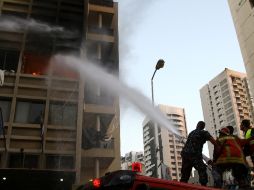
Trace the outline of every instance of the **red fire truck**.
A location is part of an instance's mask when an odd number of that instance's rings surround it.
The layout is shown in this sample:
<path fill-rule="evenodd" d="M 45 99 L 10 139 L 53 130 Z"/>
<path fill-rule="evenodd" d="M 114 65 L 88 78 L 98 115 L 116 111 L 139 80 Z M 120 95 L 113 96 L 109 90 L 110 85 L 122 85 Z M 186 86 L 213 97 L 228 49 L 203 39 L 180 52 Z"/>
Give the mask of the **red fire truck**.
<path fill-rule="evenodd" d="M 139 172 L 127 170 L 119 170 L 109 173 L 108 173 L 104 176 L 100 178 L 97 178 L 92 180 L 86 184 L 78 187 L 77 190 L 215 190 L 215 188 L 211 188 L 193 184 L 183 183 L 176 181 L 167 180 L 154 178 L 152 177 L 144 176 L 137 173 Z"/>

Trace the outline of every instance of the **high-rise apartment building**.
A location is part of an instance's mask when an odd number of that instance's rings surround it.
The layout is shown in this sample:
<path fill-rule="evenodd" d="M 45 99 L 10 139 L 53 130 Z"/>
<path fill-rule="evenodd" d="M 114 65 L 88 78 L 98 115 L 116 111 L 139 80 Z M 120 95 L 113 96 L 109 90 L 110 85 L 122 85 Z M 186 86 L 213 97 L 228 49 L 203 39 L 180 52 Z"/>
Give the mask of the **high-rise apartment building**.
<path fill-rule="evenodd" d="M 242 134 L 240 127 L 241 120 L 246 119 L 250 119 L 253 123 L 253 106 L 250 95 L 246 77 L 246 74 L 231 70 L 226 68 L 226 69 L 214 78 L 207 84 L 200 89 L 200 94 L 202 105 L 204 120 L 206 124 L 206 128 L 214 138 L 219 136 L 219 130 L 223 127 L 230 125 L 234 127 L 234 134 L 241 136 Z M 213 149 L 213 145 L 210 143 L 208 142 L 209 154 L 212 159 Z"/>
<path fill-rule="evenodd" d="M 170 171 L 171 179 L 176 180 L 180 180 L 181 175 L 181 170 L 182 162 L 180 153 L 183 147 L 183 142 L 179 139 L 166 128 L 161 126 L 158 127 L 158 131 L 159 147 L 156 147 L 155 143 L 154 132 L 154 122 L 147 117 L 143 122 L 143 132 L 144 154 L 144 159 L 146 171 L 146 175 L 156 177 L 157 175 L 160 177 L 163 176 L 162 173 L 161 165 L 159 166 L 158 175 L 156 169 L 158 168 L 157 164 L 157 160 L 156 151 L 159 151 L 160 157 L 160 161 L 168 167 Z M 162 105 L 158 105 L 158 107 L 162 113 L 164 113 L 173 127 L 178 130 L 178 131 L 183 137 L 187 137 L 187 130 L 186 125 L 185 112 L 183 108 L 174 107 L 170 106 Z"/>
<path fill-rule="evenodd" d="M 248 80 L 249 82 L 250 90 L 253 97 L 254 95 L 254 0 L 228 0 L 228 4 L 229 4 L 235 27 L 240 47 L 244 62 Z"/>
<path fill-rule="evenodd" d="M 0 133 L 0 168 L 28 168 L 38 173 L 42 171 L 60 171 L 65 175 L 68 171 L 76 183 L 84 182 L 89 179 L 103 175 L 108 171 L 120 169 L 120 139 L 119 116 L 119 103 L 118 98 L 88 80 L 81 79 L 83 74 L 65 67 L 61 64 L 52 64 L 49 60 L 55 53 L 70 54 L 83 58 L 108 69 L 117 74 L 119 69 L 118 50 L 118 4 L 110 0 L 0 0 L 0 68 L 4 74 L 4 82 L 0 89 L 0 106 L 3 112 L 5 135 Z"/>
<path fill-rule="evenodd" d="M 130 152 L 125 154 L 125 155 L 122 159 L 123 162 L 131 162 L 129 163 L 136 162 L 143 162 L 143 152 L 138 152 L 132 151 Z"/>

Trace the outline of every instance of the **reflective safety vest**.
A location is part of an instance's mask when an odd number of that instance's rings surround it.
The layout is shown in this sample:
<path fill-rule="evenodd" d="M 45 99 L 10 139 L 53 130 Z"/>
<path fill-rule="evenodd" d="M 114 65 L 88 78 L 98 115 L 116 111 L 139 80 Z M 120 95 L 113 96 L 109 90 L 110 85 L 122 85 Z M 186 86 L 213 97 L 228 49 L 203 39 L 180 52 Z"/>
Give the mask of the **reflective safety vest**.
<path fill-rule="evenodd" d="M 249 128 L 245 134 L 245 139 L 247 139 L 251 137 L 252 128 L 250 128 L 250 130 Z"/>
<path fill-rule="evenodd" d="M 246 164 L 244 155 L 241 147 L 236 138 L 237 137 L 231 136 L 223 136 L 225 137 L 220 137 L 218 140 L 221 145 L 222 145 L 220 153 L 218 156 L 218 158 L 215 163 L 216 165 L 219 164 L 228 164 L 233 163 Z"/>
<path fill-rule="evenodd" d="M 245 139 L 248 139 L 252 137 L 251 135 L 252 131 L 253 129 L 254 131 L 254 129 L 251 128 L 247 130 L 245 134 Z M 254 152 L 254 139 L 249 141 L 250 149 L 251 152 L 250 153 L 251 155 L 254 154 L 253 150 Z"/>

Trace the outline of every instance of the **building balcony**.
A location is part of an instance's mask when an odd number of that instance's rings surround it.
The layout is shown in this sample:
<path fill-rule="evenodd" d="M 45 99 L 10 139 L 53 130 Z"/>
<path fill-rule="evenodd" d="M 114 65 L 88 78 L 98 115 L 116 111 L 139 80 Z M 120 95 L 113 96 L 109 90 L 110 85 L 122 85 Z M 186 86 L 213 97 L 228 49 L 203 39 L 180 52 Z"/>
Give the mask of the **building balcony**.
<path fill-rule="evenodd" d="M 243 107 L 242 106 L 238 106 L 238 110 L 239 110 L 243 111 Z"/>
<path fill-rule="evenodd" d="M 91 149 L 82 150 L 82 157 L 93 158 L 114 158 L 115 156 L 114 146 L 110 145 L 108 145 L 105 143 L 104 143 L 99 146 L 95 146 L 90 148 Z"/>
<path fill-rule="evenodd" d="M 240 94 L 237 93 L 236 92 L 235 97 L 240 98 Z"/>
<path fill-rule="evenodd" d="M 88 33 L 91 33 L 104 35 L 113 36 L 114 34 L 114 30 L 110 28 L 101 28 L 94 26 L 89 26 L 88 29 Z"/>
<path fill-rule="evenodd" d="M 116 156 L 115 154 L 114 145 L 107 145 L 107 146 L 103 143 L 96 146 L 94 146 L 88 149 L 82 149 L 81 154 L 81 167 L 88 170 L 93 169 L 94 169 L 94 162 L 95 158 L 98 159 L 100 166 L 101 169 L 106 169 L 113 161 Z"/>
<path fill-rule="evenodd" d="M 146 170 L 146 173 L 154 167 L 155 167 L 155 164 L 153 164 L 151 165 L 147 167 L 146 166 L 145 172 Z"/>
<path fill-rule="evenodd" d="M 114 36 L 110 36 L 105 34 L 101 34 L 93 33 L 88 32 L 87 35 L 87 39 L 89 40 L 103 42 L 107 42 L 114 43 L 115 41 L 115 40 Z"/>
<path fill-rule="evenodd" d="M 232 84 L 235 88 L 237 85 L 236 81 L 232 81 Z"/>
<path fill-rule="evenodd" d="M 150 143 L 154 138 L 155 137 L 150 137 L 148 140 L 147 138 L 145 142 L 144 140 L 144 147 L 145 147 L 150 144 Z"/>
<path fill-rule="evenodd" d="M 109 106 L 113 106 L 115 102 L 115 99 L 113 97 L 107 96 L 100 96 L 89 94 L 88 93 L 85 95 L 85 99 L 84 97 L 86 105 L 90 105 L 88 104 L 93 105 L 91 104 L 96 105 Z"/>
<path fill-rule="evenodd" d="M 113 7 L 114 5 L 114 4 L 113 0 L 89 0 L 89 4 L 92 5 L 97 5 L 102 6 L 105 7 L 103 6 L 109 7 Z"/>
<path fill-rule="evenodd" d="M 240 99 L 236 99 L 236 102 L 238 105 L 243 103 L 242 102 Z"/>
<path fill-rule="evenodd" d="M 236 92 L 239 92 L 239 89 L 237 88 L 232 89 Z"/>
<path fill-rule="evenodd" d="M 144 127 L 143 128 L 143 133 L 144 133 L 150 129 L 148 128 L 150 127 L 146 126 Z"/>

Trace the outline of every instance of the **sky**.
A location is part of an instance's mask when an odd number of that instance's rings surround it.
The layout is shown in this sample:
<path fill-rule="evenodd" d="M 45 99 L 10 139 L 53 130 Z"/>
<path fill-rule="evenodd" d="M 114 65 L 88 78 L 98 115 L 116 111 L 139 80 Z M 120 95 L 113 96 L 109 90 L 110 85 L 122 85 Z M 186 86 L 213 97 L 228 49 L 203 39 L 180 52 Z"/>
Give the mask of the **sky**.
<path fill-rule="evenodd" d="M 194 0 L 194 1 L 182 0 L 117 0 L 118 4 L 119 45 L 120 65 L 120 79 L 127 84 L 151 99 L 151 78 L 158 60 L 162 58 L 165 62 L 164 68 L 157 71 L 153 81 L 154 89 L 154 99 L 156 105 L 161 104 L 177 107 L 184 108 L 185 110 L 188 133 L 195 128 L 198 121 L 204 119 L 202 109 L 199 90 L 212 79 L 220 73 L 226 68 L 246 73 L 233 22 L 227 0 Z M 120 118 L 121 136 L 121 154 L 122 156 L 131 151 L 143 151 L 143 144 L 142 123 L 146 114 L 139 111 L 132 104 L 121 98 Z M 208 151 L 205 147 L 204 152 L 208 156 Z"/>

